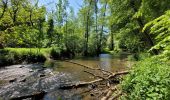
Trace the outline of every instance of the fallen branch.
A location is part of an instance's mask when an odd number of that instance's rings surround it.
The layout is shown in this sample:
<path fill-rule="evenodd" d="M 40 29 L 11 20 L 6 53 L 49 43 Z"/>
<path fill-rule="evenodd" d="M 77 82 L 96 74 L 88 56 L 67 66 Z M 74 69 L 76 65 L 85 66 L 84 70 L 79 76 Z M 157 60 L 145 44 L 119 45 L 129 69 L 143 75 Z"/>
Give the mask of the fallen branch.
<path fill-rule="evenodd" d="M 113 92 L 117 90 L 117 89 L 116 85 L 114 88 L 109 88 L 107 93 L 106 96 L 105 96 L 100 100 L 107 100 L 108 99 L 112 96 Z"/>
<path fill-rule="evenodd" d="M 104 69 L 97 68 L 93 68 L 89 66 L 85 65 L 75 62 L 67 60 L 63 60 L 66 62 L 67 62 L 81 66 L 85 68 L 93 70 L 97 70 L 105 72 L 110 74 L 110 75 L 114 74 L 112 72 L 104 70 Z"/>
<path fill-rule="evenodd" d="M 87 71 L 83 71 L 95 77 L 102 78 L 100 79 L 105 79 L 105 78 L 98 75 L 96 75 L 93 73 Z"/>
<path fill-rule="evenodd" d="M 83 82 L 69 85 L 63 85 L 58 88 L 60 89 L 70 89 L 83 87 L 94 84 L 103 80 L 104 79 L 97 79 L 99 80 L 95 80 L 90 82 Z"/>
<path fill-rule="evenodd" d="M 121 90 L 119 93 L 114 96 L 111 97 L 107 100 L 114 100 L 118 98 L 122 95 L 122 94 Z"/>
<path fill-rule="evenodd" d="M 106 81 L 107 80 L 111 80 L 111 79 L 116 77 L 118 75 L 124 75 L 130 73 L 127 71 L 121 71 L 123 72 L 119 72 L 112 74 L 114 75 L 111 75 L 108 77 L 104 79 L 102 78 L 89 82 L 83 82 L 70 85 L 64 85 L 59 87 L 59 89 L 70 89 L 84 87 L 90 85 L 92 85 L 98 82 Z"/>

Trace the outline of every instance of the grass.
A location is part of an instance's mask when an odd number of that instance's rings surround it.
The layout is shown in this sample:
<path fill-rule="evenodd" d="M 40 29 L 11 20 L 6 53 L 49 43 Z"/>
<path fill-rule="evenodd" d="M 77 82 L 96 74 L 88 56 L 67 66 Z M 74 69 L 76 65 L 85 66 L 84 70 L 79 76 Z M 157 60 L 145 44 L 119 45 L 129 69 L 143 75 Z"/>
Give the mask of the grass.
<path fill-rule="evenodd" d="M 37 48 L 3 48 L 5 49 L 0 49 L 0 66 L 15 64 L 25 62 L 29 63 L 44 62 L 46 59 L 51 58 L 59 58 L 60 56 L 59 57 L 60 53 L 60 49 L 58 48 L 39 48 L 41 49 Z"/>

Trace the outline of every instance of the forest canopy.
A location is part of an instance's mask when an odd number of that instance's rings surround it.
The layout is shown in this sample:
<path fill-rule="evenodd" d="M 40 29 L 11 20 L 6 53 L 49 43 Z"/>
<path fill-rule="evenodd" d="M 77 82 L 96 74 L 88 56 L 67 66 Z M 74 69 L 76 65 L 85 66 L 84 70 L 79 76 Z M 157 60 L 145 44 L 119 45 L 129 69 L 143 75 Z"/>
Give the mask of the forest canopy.
<path fill-rule="evenodd" d="M 157 46 L 161 43 L 162 36 L 160 39 L 160 35 L 163 36 L 165 32 L 170 32 L 165 28 L 168 27 L 168 22 L 163 21 L 165 20 L 167 21 L 169 14 L 168 14 L 170 6 L 168 5 L 170 1 L 168 0 L 161 1 L 161 3 L 156 0 L 96 0 L 84 0 L 79 10 L 75 14 L 74 8 L 70 5 L 68 0 L 59 0 L 55 2 L 55 6 L 53 10 L 49 12 L 46 8 L 46 5 L 39 5 L 40 0 L 0 0 L 0 43 L 5 47 L 33 48 L 41 48 L 58 47 L 65 50 L 73 53 L 77 53 L 85 55 L 91 55 L 98 54 L 106 50 L 125 51 L 133 53 L 139 52 L 146 51 L 150 50 L 153 54 L 158 54 L 162 49 Z M 151 27 L 151 33 L 149 27 L 147 26 L 151 26 L 151 22 L 155 24 Z M 145 24 L 147 24 L 146 27 L 148 28 L 144 28 Z M 161 34 L 157 36 L 157 34 Z"/>

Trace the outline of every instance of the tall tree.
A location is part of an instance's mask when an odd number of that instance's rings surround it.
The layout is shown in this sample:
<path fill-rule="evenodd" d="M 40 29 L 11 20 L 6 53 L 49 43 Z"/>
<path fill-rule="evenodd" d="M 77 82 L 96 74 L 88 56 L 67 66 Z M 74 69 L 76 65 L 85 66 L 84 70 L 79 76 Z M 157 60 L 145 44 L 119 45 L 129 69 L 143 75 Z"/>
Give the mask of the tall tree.
<path fill-rule="evenodd" d="M 97 52 L 101 53 L 102 49 L 102 42 L 104 31 L 104 26 L 106 26 L 106 17 L 107 3 L 108 5 L 107 0 L 102 0 L 100 1 L 102 5 L 101 10 L 101 19 L 100 17 L 101 23 L 101 30 L 99 36 L 100 37 L 99 40 L 99 45 L 98 49 L 99 51 Z"/>
<path fill-rule="evenodd" d="M 87 56 L 88 54 L 88 49 L 89 35 L 89 30 L 90 32 L 89 28 L 90 29 L 89 25 L 90 27 L 90 22 L 91 10 L 92 0 L 89 0 L 85 1 L 85 6 L 86 10 L 85 8 L 86 12 L 85 10 L 86 17 L 85 15 L 86 20 L 85 18 L 86 21 L 85 24 L 86 22 L 85 27 L 85 43 L 84 56 Z"/>
<path fill-rule="evenodd" d="M 54 21 L 53 17 L 50 17 L 48 20 L 48 28 L 47 33 L 49 40 L 50 38 L 49 46 L 51 46 L 53 41 L 54 27 Z"/>

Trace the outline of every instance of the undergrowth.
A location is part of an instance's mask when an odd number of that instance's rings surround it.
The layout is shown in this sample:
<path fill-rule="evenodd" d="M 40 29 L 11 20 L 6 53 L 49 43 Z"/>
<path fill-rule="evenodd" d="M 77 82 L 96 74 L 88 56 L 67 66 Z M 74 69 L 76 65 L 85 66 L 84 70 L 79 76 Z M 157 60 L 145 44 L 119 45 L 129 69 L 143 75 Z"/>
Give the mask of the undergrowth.
<path fill-rule="evenodd" d="M 122 98 L 122 99 L 129 100 L 170 100 L 170 64 L 155 57 L 156 58 L 148 58 L 140 61 L 134 65 L 129 75 L 127 75 L 124 79 L 122 83 L 122 90 L 125 94 Z"/>
<path fill-rule="evenodd" d="M 6 48 L 4 49 L 0 49 L 0 66 L 15 64 L 21 63 L 24 62 L 30 63 L 43 62 L 47 59 L 50 58 L 58 58 L 60 57 L 55 55 L 60 55 L 60 51 L 59 48 Z"/>

